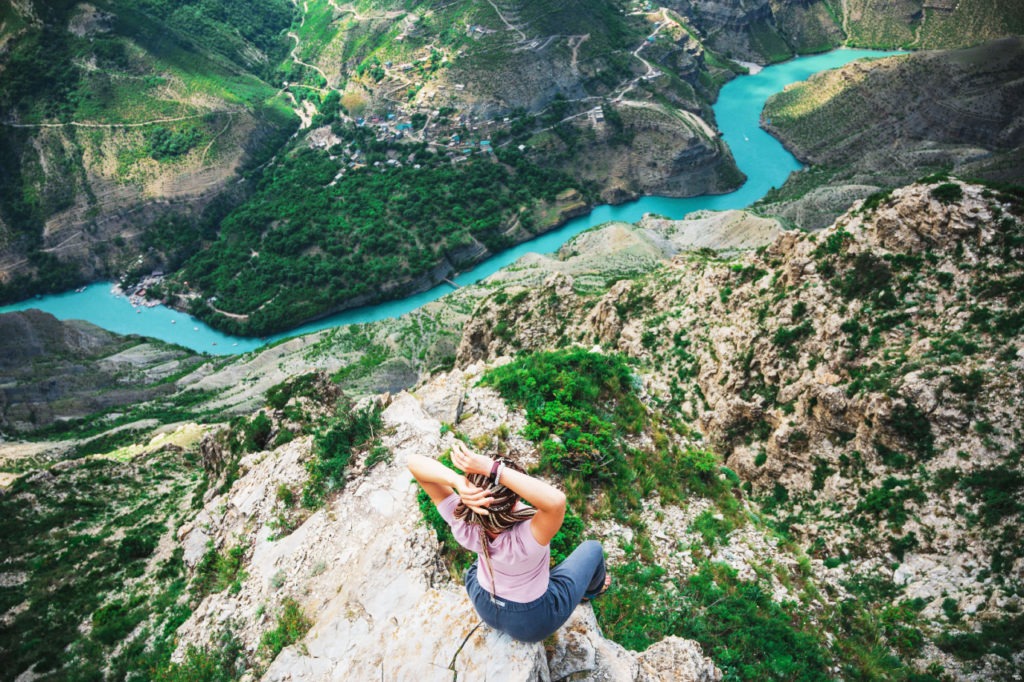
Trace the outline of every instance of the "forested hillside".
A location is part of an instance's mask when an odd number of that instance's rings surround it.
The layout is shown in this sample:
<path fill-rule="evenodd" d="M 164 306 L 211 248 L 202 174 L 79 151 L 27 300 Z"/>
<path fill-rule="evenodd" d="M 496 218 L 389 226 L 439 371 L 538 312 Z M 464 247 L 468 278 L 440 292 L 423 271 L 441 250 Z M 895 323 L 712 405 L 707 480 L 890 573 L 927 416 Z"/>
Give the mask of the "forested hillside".
<path fill-rule="evenodd" d="M 207 222 L 215 234 L 218 205 L 238 200 L 236 169 L 264 162 L 292 130 L 292 115 L 268 81 L 289 47 L 283 33 L 293 15 L 293 6 L 284 0 L 260 3 L 254 12 L 246 2 L 102 2 L 91 4 L 61 0 L 43 3 L 4 3 L 0 60 L 0 270 L 0 300 L 16 300 L 41 291 L 60 290 L 86 280 L 173 264 L 178 251 L 146 251 L 161 246 L 148 238 L 146 225 L 175 215 L 200 225 L 204 209 L 212 206 Z M 144 252 L 145 262 L 135 261 Z"/>

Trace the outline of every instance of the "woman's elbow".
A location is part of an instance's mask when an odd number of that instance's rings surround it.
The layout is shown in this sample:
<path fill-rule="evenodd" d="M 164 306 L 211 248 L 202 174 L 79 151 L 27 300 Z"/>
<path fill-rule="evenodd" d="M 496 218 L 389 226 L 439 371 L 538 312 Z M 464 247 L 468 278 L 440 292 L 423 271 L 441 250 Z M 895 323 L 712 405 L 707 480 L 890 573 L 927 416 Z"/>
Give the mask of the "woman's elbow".
<path fill-rule="evenodd" d="M 424 458 L 422 455 L 413 453 L 407 456 L 406 467 L 414 477 L 419 478 L 418 474 L 422 469 L 421 465 Z"/>
<path fill-rule="evenodd" d="M 567 497 L 563 491 L 555 489 L 552 496 L 551 505 L 552 510 L 565 511 L 567 506 Z"/>

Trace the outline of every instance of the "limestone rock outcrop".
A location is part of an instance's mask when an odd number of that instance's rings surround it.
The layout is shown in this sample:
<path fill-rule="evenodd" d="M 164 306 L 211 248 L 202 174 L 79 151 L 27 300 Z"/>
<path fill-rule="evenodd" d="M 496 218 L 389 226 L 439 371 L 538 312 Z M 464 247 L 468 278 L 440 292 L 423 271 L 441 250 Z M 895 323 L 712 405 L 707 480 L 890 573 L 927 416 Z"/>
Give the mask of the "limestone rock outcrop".
<path fill-rule="evenodd" d="M 307 634 L 268 663 L 263 681 L 394 680 L 558 680 L 575 673 L 591 679 L 653 682 L 659 680 L 719 681 L 722 675 L 695 643 L 673 637 L 638 655 L 603 637 L 589 605 L 581 605 L 572 619 L 553 637 L 550 646 L 519 643 L 481 624 L 460 583 L 449 575 L 440 560 L 437 536 L 423 523 L 416 499 L 416 486 L 404 465 L 409 452 L 438 455 L 451 445 L 451 434 L 442 435 L 441 419 L 462 420 L 459 427 L 469 434 L 489 432 L 504 422 L 517 431 L 523 417 L 512 414 L 492 390 L 469 387 L 482 368 L 477 366 L 439 376 L 418 391 L 420 397 L 404 392 L 393 397 L 383 414 L 391 460 L 369 467 L 357 462 L 344 490 L 290 532 L 281 530 L 278 520 L 283 506 L 277 491 L 282 487 L 296 489 L 303 481 L 311 441 L 303 437 L 275 450 L 251 454 L 240 460 L 238 480 L 225 492 L 209 500 L 195 520 L 178 532 L 186 563 L 194 567 L 208 550 L 245 546 L 244 576 L 237 589 L 208 595 L 178 632 L 180 655 L 189 644 L 203 646 L 217 629 L 229 625 L 248 652 L 258 656 L 260 639 L 287 598 L 296 601 L 313 624 Z M 513 447 L 527 449 L 528 443 L 513 441 Z"/>

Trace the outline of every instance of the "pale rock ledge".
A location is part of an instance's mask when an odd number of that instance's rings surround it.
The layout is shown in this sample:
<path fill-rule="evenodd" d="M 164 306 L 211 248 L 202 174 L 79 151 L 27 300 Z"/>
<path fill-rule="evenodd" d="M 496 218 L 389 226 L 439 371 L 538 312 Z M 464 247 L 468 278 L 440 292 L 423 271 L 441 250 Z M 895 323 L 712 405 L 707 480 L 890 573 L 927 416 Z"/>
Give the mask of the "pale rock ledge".
<path fill-rule="evenodd" d="M 193 565 L 208 539 L 221 549 L 248 543 L 244 580 L 238 593 L 221 592 L 208 596 L 178 631 L 179 659 L 188 644 L 206 646 L 227 622 L 248 652 L 257 652 L 262 634 L 272 628 L 284 598 L 296 599 L 314 625 L 301 641 L 282 650 L 261 678 L 268 682 L 358 680 L 374 681 L 549 681 L 558 680 L 715 682 L 723 676 L 695 642 L 671 636 L 638 655 L 603 637 L 590 605 L 581 605 L 567 624 L 544 644 L 523 644 L 480 624 L 461 583 L 451 578 L 440 561 L 436 536 L 422 522 L 416 499 L 416 487 L 404 466 L 410 451 L 439 456 L 450 444 L 452 435 L 441 435 L 441 422 L 427 413 L 418 398 L 404 391 L 393 398 L 383 415 L 394 460 L 356 473 L 343 492 L 286 537 L 272 540 L 278 482 L 296 484 L 311 443 L 306 438 L 243 460 L 241 476 L 227 493 L 209 500 L 197 519 L 179 534 Z M 424 402 L 438 415 L 438 392 L 456 398 L 462 391 L 431 385 L 423 387 Z M 482 389 L 468 388 L 468 402 L 480 404 Z M 447 379 L 460 384 L 460 376 Z"/>

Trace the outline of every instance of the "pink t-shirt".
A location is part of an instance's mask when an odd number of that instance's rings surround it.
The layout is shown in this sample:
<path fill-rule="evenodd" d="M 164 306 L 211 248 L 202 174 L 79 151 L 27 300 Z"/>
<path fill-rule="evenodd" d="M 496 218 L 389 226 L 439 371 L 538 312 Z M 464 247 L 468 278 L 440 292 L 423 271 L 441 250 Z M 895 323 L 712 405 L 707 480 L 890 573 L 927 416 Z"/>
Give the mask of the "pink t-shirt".
<path fill-rule="evenodd" d="M 548 588 L 550 568 L 550 545 L 540 545 L 533 536 L 530 528 L 532 519 L 517 524 L 502 533 L 489 544 L 490 563 L 494 573 L 496 595 L 514 602 L 526 603 L 541 597 Z M 453 535 L 462 547 L 479 554 L 481 529 L 453 516 L 460 497 L 454 493 L 437 505 L 438 511 L 451 527 Z M 478 557 L 477 577 L 481 586 L 491 592 L 491 577 L 483 557 Z"/>

